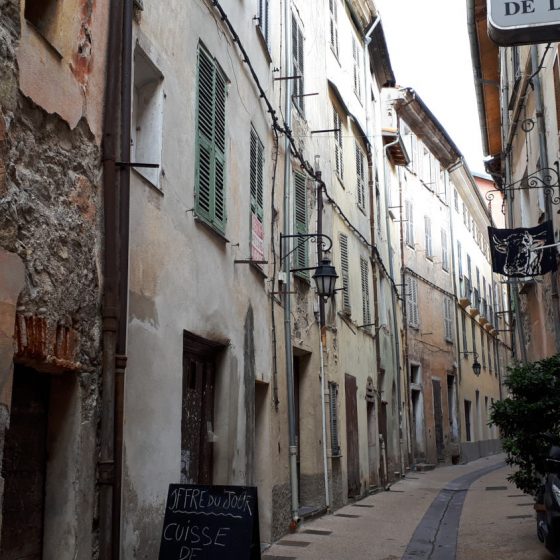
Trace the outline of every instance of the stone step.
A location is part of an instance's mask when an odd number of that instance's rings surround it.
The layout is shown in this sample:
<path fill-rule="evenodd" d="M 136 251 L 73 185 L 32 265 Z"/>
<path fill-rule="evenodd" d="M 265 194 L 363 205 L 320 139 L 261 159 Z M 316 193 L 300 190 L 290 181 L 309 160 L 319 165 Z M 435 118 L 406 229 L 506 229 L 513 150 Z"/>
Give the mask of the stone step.
<path fill-rule="evenodd" d="M 436 466 L 435 464 L 422 463 L 418 463 L 414 465 L 414 470 L 418 472 L 424 472 L 434 470 Z"/>

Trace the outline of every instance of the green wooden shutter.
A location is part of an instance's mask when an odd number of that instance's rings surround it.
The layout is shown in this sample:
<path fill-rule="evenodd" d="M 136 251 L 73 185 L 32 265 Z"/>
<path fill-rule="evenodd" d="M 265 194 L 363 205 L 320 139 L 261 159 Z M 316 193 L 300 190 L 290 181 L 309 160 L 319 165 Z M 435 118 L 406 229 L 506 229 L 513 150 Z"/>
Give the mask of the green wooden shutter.
<path fill-rule="evenodd" d="M 221 231 L 225 233 L 226 217 L 226 208 L 225 204 L 226 190 L 225 154 L 226 150 L 226 124 L 225 113 L 227 90 L 226 79 L 214 60 L 203 46 L 199 46 L 198 55 L 197 100 L 196 154 L 195 191 L 195 210 L 197 215 Z"/>
<path fill-rule="evenodd" d="M 264 161 L 264 147 L 257 134 L 252 128 L 250 140 L 250 178 L 251 200 L 251 209 L 254 214 L 257 215 L 262 223 L 263 217 L 263 192 L 264 188 L 263 183 Z"/>
<path fill-rule="evenodd" d="M 357 188 L 357 203 L 360 208 L 365 209 L 365 161 L 364 155 L 356 140 L 355 146 L 356 154 L 356 166 Z"/>
<path fill-rule="evenodd" d="M 294 15 L 292 17 L 292 49 L 293 71 L 293 75 L 300 76 L 300 79 L 293 80 L 293 102 L 302 114 L 304 111 L 304 99 L 302 96 L 304 92 L 304 57 L 303 34 Z"/>
<path fill-rule="evenodd" d="M 294 188 L 295 210 L 295 233 L 305 234 L 308 233 L 307 193 L 306 184 L 306 177 L 303 173 L 296 172 L 294 175 Z M 304 268 L 308 267 L 308 241 L 301 239 L 296 239 L 297 248 L 294 252 L 295 258 L 294 268 Z M 297 274 L 308 279 L 309 275 L 307 271 L 302 271 Z"/>

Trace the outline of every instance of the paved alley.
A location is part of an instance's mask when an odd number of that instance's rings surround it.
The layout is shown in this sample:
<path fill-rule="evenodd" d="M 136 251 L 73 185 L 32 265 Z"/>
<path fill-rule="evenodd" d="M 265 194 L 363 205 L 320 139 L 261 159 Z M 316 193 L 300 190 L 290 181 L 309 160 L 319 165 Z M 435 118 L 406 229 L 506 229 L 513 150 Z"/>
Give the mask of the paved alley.
<path fill-rule="evenodd" d="M 297 534 L 286 536 L 264 553 L 263 560 L 337 560 L 354 559 L 383 560 L 465 560 L 506 559 L 551 560 L 536 536 L 532 499 L 520 492 L 506 480 L 510 469 L 503 464 L 504 455 L 500 455 L 475 461 L 466 465 L 443 467 L 427 473 L 413 473 L 397 483 L 388 491 L 371 496 L 338 510 L 333 514 L 304 524 Z"/>

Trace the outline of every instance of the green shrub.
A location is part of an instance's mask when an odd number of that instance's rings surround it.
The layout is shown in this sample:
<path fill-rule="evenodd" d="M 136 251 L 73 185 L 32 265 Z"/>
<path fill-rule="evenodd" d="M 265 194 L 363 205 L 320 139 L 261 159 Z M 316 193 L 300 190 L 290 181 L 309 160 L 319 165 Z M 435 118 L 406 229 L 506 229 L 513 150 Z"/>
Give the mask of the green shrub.
<path fill-rule="evenodd" d="M 499 427 L 501 432 L 503 447 L 507 454 L 507 463 L 517 468 L 516 472 L 509 478 L 520 490 L 533 495 L 541 483 L 541 478 L 545 473 L 545 462 L 550 446 L 550 436 L 560 437 L 560 354 L 531 364 L 519 364 L 509 368 L 504 383 L 509 392 L 509 397 L 504 400 L 494 403 L 491 413 L 491 422 Z"/>

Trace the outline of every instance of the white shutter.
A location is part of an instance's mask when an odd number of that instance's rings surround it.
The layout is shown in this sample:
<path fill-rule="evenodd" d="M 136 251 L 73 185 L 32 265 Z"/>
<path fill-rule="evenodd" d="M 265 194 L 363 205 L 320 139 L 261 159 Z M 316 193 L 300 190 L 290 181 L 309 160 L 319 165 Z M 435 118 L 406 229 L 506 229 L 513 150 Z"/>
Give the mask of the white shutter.
<path fill-rule="evenodd" d="M 340 232 L 339 237 L 339 243 L 341 254 L 340 253 L 341 265 L 341 274 L 343 286 L 343 311 L 349 315 L 351 312 L 350 294 L 349 277 L 349 259 L 348 240 L 348 236 Z"/>

